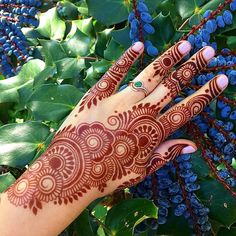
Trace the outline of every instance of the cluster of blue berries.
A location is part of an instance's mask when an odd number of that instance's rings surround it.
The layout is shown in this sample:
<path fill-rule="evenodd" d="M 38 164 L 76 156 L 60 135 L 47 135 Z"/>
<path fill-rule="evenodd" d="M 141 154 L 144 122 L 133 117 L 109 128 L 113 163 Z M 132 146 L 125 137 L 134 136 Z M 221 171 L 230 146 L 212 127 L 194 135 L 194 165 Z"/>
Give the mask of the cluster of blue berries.
<path fill-rule="evenodd" d="M 129 14 L 128 20 L 130 24 L 130 31 L 129 36 L 133 43 L 139 41 L 144 41 L 145 48 L 148 55 L 153 56 L 153 57 L 158 55 L 158 49 L 153 45 L 151 41 L 146 39 L 148 35 L 153 34 L 155 33 L 155 29 L 152 25 L 151 22 L 152 24 L 153 19 L 149 12 L 147 5 L 146 5 L 144 0 L 139 0 L 138 2 L 137 0 L 137 5 L 133 11 Z"/>
<path fill-rule="evenodd" d="M 152 220 L 150 224 L 148 220 L 137 227 L 136 231 L 142 231 L 149 225 L 153 230 L 157 229 L 159 225 L 164 224 L 168 221 L 169 207 L 173 208 L 176 216 L 184 216 L 188 221 L 190 227 L 199 235 L 208 235 L 211 228 L 208 218 L 209 209 L 204 206 L 196 196 L 195 193 L 200 187 L 197 181 L 197 176 L 192 169 L 191 158 L 191 154 L 178 156 L 175 161 L 168 163 L 156 172 L 152 176 L 147 178 L 141 183 L 130 189 L 134 197 L 144 197 L 153 200 L 159 209 L 157 221 Z M 236 135 L 234 131 L 236 126 L 236 102 L 232 104 L 217 98 L 217 117 L 211 106 L 207 106 L 201 114 L 197 116 L 192 120 L 200 134 L 193 138 L 199 138 L 200 143 L 205 143 L 203 146 L 205 155 L 203 156 L 214 173 L 223 185 L 232 190 L 235 196 L 236 177 L 235 171 L 232 167 L 232 163 L 236 153 Z M 230 54 L 230 50 L 225 47 L 209 64 L 207 70 L 196 76 L 192 81 L 192 85 L 183 90 L 184 93 L 174 99 L 174 103 L 178 103 L 186 97 L 194 93 L 199 87 L 204 85 L 216 75 L 221 74 L 226 74 L 229 78 L 230 87 L 236 85 L 236 72 L 233 68 L 236 64 L 236 55 Z M 236 0 L 232 1 L 228 10 L 224 10 L 222 14 L 210 19 L 196 32 L 189 35 L 187 40 L 191 43 L 192 49 L 186 60 L 195 53 L 205 46 L 211 46 L 217 51 L 217 43 L 211 40 L 213 35 L 217 30 L 228 26 L 233 23 L 233 16 L 232 11 L 236 11 Z M 171 138 L 176 138 L 181 137 L 185 129 L 181 129 L 173 134 Z M 206 11 L 202 17 L 206 18 L 210 17 L 211 11 Z M 151 181 L 154 177 L 156 181 Z"/>
<path fill-rule="evenodd" d="M 153 199 L 154 203 L 158 206 L 158 217 L 157 221 L 153 220 L 151 222 L 146 221 L 138 227 L 136 229 L 137 234 L 144 230 L 149 226 L 153 230 L 157 230 L 158 226 L 166 223 L 169 213 L 169 209 L 172 208 L 176 217 L 183 216 L 188 222 L 190 227 L 202 235 L 202 234 L 211 230 L 211 225 L 209 222 L 208 217 L 209 209 L 205 207 L 197 197 L 195 193 L 200 187 L 197 182 L 197 176 L 192 169 L 191 158 L 191 154 L 185 154 L 180 156 L 173 162 L 168 163 L 151 176 L 147 177 L 145 181 L 141 182 L 130 190 L 134 197 L 144 197 L 148 199 Z M 153 178 L 156 182 L 156 186 L 153 185 Z"/>
<path fill-rule="evenodd" d="M 0 71 L 4 77 L 8 78 L 15 75 L 19 71 L 21 62 L 27 61 L 31 59 L 32 50 L 30 48 L 27 43 L 27 39 L 22 32 L 21 27 L 24 26 L 29 25 L 37 27 L 38 25 L 38 20 L 35 18 L 38 13 L 37 7 L 41 6 L 41 2 L 38 0 L 0 0 L 0 56 Z"/>

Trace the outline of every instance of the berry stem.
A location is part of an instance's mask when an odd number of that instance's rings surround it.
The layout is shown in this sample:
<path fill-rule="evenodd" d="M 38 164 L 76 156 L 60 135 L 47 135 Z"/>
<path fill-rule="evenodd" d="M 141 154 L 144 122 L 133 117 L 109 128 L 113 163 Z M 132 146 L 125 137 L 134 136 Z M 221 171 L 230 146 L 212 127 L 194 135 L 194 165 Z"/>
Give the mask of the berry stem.
<path fill-rule="evenodd" d="M 193 26 L 191 31 L 186 35 L 181 38 L 181 40 L 185 40 L 192 34 L 193 34 L 199 29 L 209 20 L 215 18 L 215 16 L 219 14 L 226 6 L 230 4 L 233 0 L 227 0 L 222 4 L 220 4 L 218 8 L 210 14 L 210 16 L 201 20 L 202 21 L 198 24 L 200 25 L 195 26 L 195 25 Z"/>
<path fill-rule="evenodd" d="M 204 146 L 203 142 L 198 138 L 201 137 L 201 133 L 199 129 L 196 125 L 196 124 L 192 122 L 191 121 L 187 127 L 187 131 L 190 135 L 194 137 L 196 144 L 200 147 L 202 156 L 214 174 L 216 179 L 222 184 L 225 188 L 226 189 L 235 197 L 236 196 L 236 192 L 233 191 L 230 187 L 217 173 L 217 169 L 214 165 L 211 159 L 207 157 L 206 150 L 206 146 Z"/>
<path fill-rule="evenodd" d="M 135 13 L 135 16 L 139 23 L 139 39 L 143 44 L 144 42 L 144 38 L 143 34 L 142 27 L 140 20 L 140 15 L 138 10 L 137 9 L 137 4 L 136 0 L 132 0 L 132 7 Z M 144 52 L 143 52 L 140 59 L 140 67 L 143 68 Z"/>
<path fill-rule="evenodd" d="M 205 69 L 200 72 L 206 72 L 217 71 L 221 70 L 228 69 L 235 67 L 236 67 L 236 63 L 235 63 L 231 65 L 219 66 L 208 68 Z"/>
<path fill-rule="evenodd" d="M 201 230 L 197 222 L 197 220 L 196 216 L 193 211 L 191 207 L 191 203 L 188 197 L 188 194 L 185 188 L 185 184 L 181 176 L 180 175 L 180 171 L 179 166 L 176 160 L 174 160 L 173 163 L 176 170 L 176 172 L 177 180 L 181 188 L 184 200 L 186 204 L 188 210 L 193 220 L 194 224 L 194 228 L 197 235 L 201 235 Z"/>

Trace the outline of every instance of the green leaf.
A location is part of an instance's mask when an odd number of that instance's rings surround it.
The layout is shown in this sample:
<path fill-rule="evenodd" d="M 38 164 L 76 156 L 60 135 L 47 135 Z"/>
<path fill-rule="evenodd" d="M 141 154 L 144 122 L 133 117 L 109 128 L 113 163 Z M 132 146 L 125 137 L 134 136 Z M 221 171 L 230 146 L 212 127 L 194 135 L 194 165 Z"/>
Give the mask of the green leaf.
<path fill-rule="evenodd" d="M 125 200 L 119 203 L 112 208 L 108 211 L 105 223 L 106 226 L 110 228 L 112 235 L 120 236 L 127 235 L 125 236 L 133 235 L 134 227 L 138 224 L 142 222 L 144 220 L 149 218 L 153 218 L 157 219 L 157 208 L 152 201 L 145 199 L 141 199 L 135 198 L 137 199 L 131 199 Z"/>
<path fill-rule="evenodd" d="M 113 62 L 108 61 L 104 59 L 100 61 L 94 62 L 89 63 L 92 65 L 86 72 L 86 79 L 85 77 L 84 81 L 89 87 L 91 87 L 101 78 L 102 74 L 103 74 L 111 67 L 112 63 Z"/>
<path fill-rule="evenodd" d="M 78 15 L 79 13 L 77 7 L 73 4 L 68 1 L 59 1 L 57 5 L 57 10 L 59 7 L 62 8 L 62 11 L 59 11 L 57 12 L 59 16 L 63 19 L 68 20 L 73 20 L 78 19 Z"/>
<path fill-rule="evenodd" d="M 88 7 L 90 15 L 91 15 L 96 19 L 102 22 L 108 26 L 114 24 L 119 23 L 127 19 L 129 13 L 130 7 L 130 2 L 125 0 L 118 0 L 120 1 L 114 0 L 102 0 L 104 1 L 98 0 L 86 0 Z"/>
<path fill-rule="evenodd" d="M 159 50 L 163 50 L 163 48 L 166 48 L 170 45 L 168 45 L 171 41 L 176 32 L 171 18 L 170 15 L 171 14 L 165 15 L 164 16 L 161 12 L 157 17 L 155 17 L 152 24 L 155 29 L 156 29 L 155 34 L 151 35 L 150 38 L 154 45 L 158 47 Z"/>
<path fill-rule="evenodd" d="M 109 209 L 105 206 L 100 204 L 98 204 L 93 208 L 92 213 L 93 215 L 103 223 L 105 222 L 106 217 L 108 210 Z"/>
<path fill-rule="evenodd" d="M 236 234 L 236 227 L 231 227 L 230 229 L 224 228 L 222 228 L 218 231 L 217 236 L 235 236 Z"/>
<path fill-rule="evenodd" d="M 235 199 L 218 181 L 211 179 L 210 180 L 202 181 L 200 191 L 199 189 L 198 194 L 200 198 L 203 202 L 210 210 L 209 216 L 214 220 L 220 223 L 226 227 L 230 227 L 236 220 L 236 203 Z"/>
<path fill-rule="evenodd" d="M 48 80 L 54 76 L 57 72 L 56 67 L 54 66 L 48 66 L 35 77 L 33 86 L 36 87 L 44 84 L 48 82 Z"/>
<path fill-rule="evenodd" d="M 23 87 L 32 82 L 34 78 L 38 73 L 44 69 L 44 62 L 40 60 L 36 59 L 37 60 L 32 60 L 25 64 L 22 68 L 18 75 L 5 80 L 1 80 L 0 83 L 0 103 L 9 102 L 16 102 L 20 99 L 19 98 L 18 90 Z"/>
<path fill-rule="evenodd" d="M 67 56 L 74 57 L 81 56 L 85 56 L 89 54 L 89 52 L 91 44 L 92 41 L 90 37 L 89 37 L 83 33 L 78 29 L 77 29 L 74 35 L 70 38 L 62 43 L 62 47 L 64 51 L 65 53 L 66 51 Z"/>
<path fill-rule="evenodd" d="M 124 48 L 119 44 L 112 38 L 108 45 L 106 50 L 104 52 L 104 58 L 111 61 L 116 61 L 124 52 Z"/>
<path fill-rule="evenodd" d="M 106 49 L 107 43 L 110 39 L 111 37 L 111 33 L 113 29 L 112 28 L 110 29 L 106 29 L 102 31 L 97 33 L 97 39 L 95 47 L 95 51 L 97 55 L 102 57 L 103 59 L 104 55 L 104 50 Z"/>
<path fill-rule="evenodd" d="M 69 114 L 81 98 L 82 98 L 83 94 L 78 89 L 71 85 L 64 84 L 62 85 L 47 84 L 36 88 L 36 89 L 30 98 L 28 102 L 27 106 L 32 112 L 34 118 L 38 120 L 60 121 L 61 119 L 65 118 L 65 116 Z"/>
<path fill-rule="evenodd" d="M 37 29 L 38 32 L 44 37 L 56 40 L 62 40 L 64 36 L 66 28 L 65 22 L 59 18 L 58 14 L 57 13 L 56 7 L 53 8 L 44 13 L 40 14 L 39 19 L 39 25 Z"/>
<path fill-rule="evenodd" d="M 95 33 L 93 23 L 93 19 L 91 16 L 90 18 L 79 20 L 73 21 L 73 24 L 75 24 L 81 32 L 85 34 L 91 38 L 94 38 L 95 37 Z"/>
<path fill-rule="evenodd" d="M 200 9 L 199 9 L 202 4 L 205 4 L 203 3 L 207 1 L 205 0 L 176 0 L 175 2 L 177 11 L 182 18 L 184 19 L 192 15 L 195 11 L 196 14 Z"/>
<path fill-rule="evenodd" d="M 8 166 L 22 168 L 31 161 L 36 153 L 36 151 L 40 149 L 45 144 L 43 144 L 49 134 L 49 130 L 47 126 L 39 122 L 24 122 L 26 123 L 14 124 L 8 124 L 1 127 L 0 128 L 0 165 L 6 165 Z"/>
<path fill-rule="evenodd" d="M 114 40 L 120 44 L 126 49 L 130 47 L 132 43 L 131 39 L 129 37 L 129 30 L 130 30 L 128 26 L 125 27 L 125 28 L 117 30 L 112 31 L 111 34 Z"/>
<path fill-rule="evenodd" d="M 89 212 L 86 208 L 74 222 L 73 225 L 75 235 L 82 236 L 93 236 L 94 234 L 90 223 Z"/>
<path fill-rule="evenodd" d="M 204 178 L 208 176 L 209 172 L 209 168 L 205 161 L 204 160 L 201 154 L 201 152 L 199 149 L 198 151 L 190 155 L 192 156 L 191 161 L 191 162 L 193 165 L 194 172 L 198 175 L 199 178 Z"/>
<path fill-rule="evenodd" d="M 52 40 L 39 40 L 40 44 L 41 44 L 43 53 L 45 57 L 46 66 L 47 65 L 54 66 L 55 62 L 55 61 L 60 60 L 67 57 L 67 53 L 64 50 L 60 42 Z"/>
<path fill-rule="evenodd" d="M 227 43 L 229 48 L 236 49 L 236 37 L 234 36 L 227 36 Z"/>
<path fill-rule="evenodd" d="M 85 65 L 85 61 L 84 59 L 76 58 L 67 58 L 60 60 L 56 62 L 55 62 L 57 69 L 57 76 L 61 79 L 67 79 L 74 78 L 78 78 L 81 71 L 82 70 L 86 67 Z"/>
<path fill-rule="evenodd" d="M 15 177 L 9 172 L 7 173 L 3 173 L 5 174 L 0 175 L 0 193 L 4 192 L 9 186 L 15 182 Z"/>
<path fill-rule="evenodd" d="M 160 225 L 159 224 L 156 234 L 150 234 L 153 235 L 165 235 L 182 236 L 189 236 L 193 234 L 191 234 L 191 230 L 189 227 L 187 220 L 182 216 L 178 217 L 174 215 L 174 212 L 172 207 L 171 209 L 170 207 L 168 216 L 166 224 Z"/>

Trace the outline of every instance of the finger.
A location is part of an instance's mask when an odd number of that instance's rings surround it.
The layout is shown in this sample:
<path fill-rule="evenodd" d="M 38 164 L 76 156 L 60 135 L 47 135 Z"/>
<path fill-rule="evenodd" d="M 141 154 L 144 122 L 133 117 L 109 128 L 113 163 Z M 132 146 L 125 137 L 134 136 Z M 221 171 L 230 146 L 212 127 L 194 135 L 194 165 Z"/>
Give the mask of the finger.
<path fill-rule="evenodd" d="M 124 77 L 125 77 L 127 73 L 130 68 L 142 53 L 144 48 L 143 43 L 139 42 L 137 42 L 127 50 L 118 60 L 102 77 L 85 95 L 82 99 L 79 105 L 79 112 L 83 110 L 86 106 L 88 109 L 93 105 L 97 105 L 98 101 L 108 97 L 115 93 Z"/>
<path fill-rule="evenodd" d="M 135 103 L 142 99 L 155 89 L 156 87 L 169 72 L 171 68 L 183 58 L 191 49 L 191 44 L 187 41 L 181 41 L 175 45 L 168 50 L 161 56 L 158 58 L 148 66 L 128 85 L 131 85 L 127 87 L 119 93 L 115 95 L 119 99 L 123 99 L 129 96 L 128 102 L 131 104 Z"/>
<path fill-rule="evenodd" d="M 141 103 L 149 103 L 156 106 L 156 111 L 158 112 L 170 102 L 192 79 L 196 75 L 203 69 L 207 66 L 208 62 L 214 57 L 215 53 L 214 49 L 211 47 L 204 47 L 204 48 L 191 57 L 190 59 L 178 68 L 167 77 L 165 79 L 161 84 L 157 86 L 155 90 L 146 98 L 141 101 Z"/>
<path fill-rule="evenodd" d="M 151 157 L 146 169 L 146 174 L 149 175 L 160 168 L 168 162 L 174 159 L 180 155 L 181 154 L 186 154 L 195 152 L 197 149 L 196 145 L 191 141 L 183 139 L 178 139 L 174 140 L 169 140 L 162 143 L 155 149 L 153 154 Z"/>
<path fill-rule="evenodd" d="M 172 107 L 157 119 L 158 123 L 162 125 L 162 129 L 165 130 L 165 134 L 162 136 L 164 140 L 172 133 L 181 127 L 185 124 L 191 119 L 198 114 L 214 99 L 227 87 L 228 83 L 228 78 L 224 75 L 219 75 L 210 81 L 200 89 L 196 92 L 179 103 Z"/>

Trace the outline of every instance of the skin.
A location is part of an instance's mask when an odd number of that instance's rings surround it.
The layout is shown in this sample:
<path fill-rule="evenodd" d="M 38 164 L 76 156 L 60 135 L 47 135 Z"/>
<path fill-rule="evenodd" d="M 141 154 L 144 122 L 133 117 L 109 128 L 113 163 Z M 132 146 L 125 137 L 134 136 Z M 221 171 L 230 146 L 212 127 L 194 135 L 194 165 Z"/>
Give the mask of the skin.
<path fill-rule="evenodd" d="M 160 113 L 163 109 L 199 71 L 206 67 L 208 63 L 214 55 L 214 50 L 208 46 L 204 48 L 170 74 L 170 69 L 176 64 L 190 51 L 191 47 L 187 41 L 181 41 L 158 58 L 137 76 L 127 88 L 118 93 L 117 89 L 131 66 L 143 52 L 143 45 L 139 42 L 128 49 L 123 55 L 85 95 L 61 126 L 45 153 L 11 186 L 1 195 L 0 210 L 0 236 L 17 235 L 21 236 L 33 235 L 57 235 L 73 221 L 93 200 L 111 193 L 118 189 L 134 185 L 159 168 L 182 153 L 191 153 L 197 149 L 195 144 L 191 141 L 182 139 L 164 141 L 168 136 L 202 111 L 206 105 L 219 95 L 229 83 L 227 77 L 222 75 L 214 78 L 195 93 L 174 106 L 164 113 Z M 142 86 L 136 86 L 136 82 L 142 82 Z"/>

